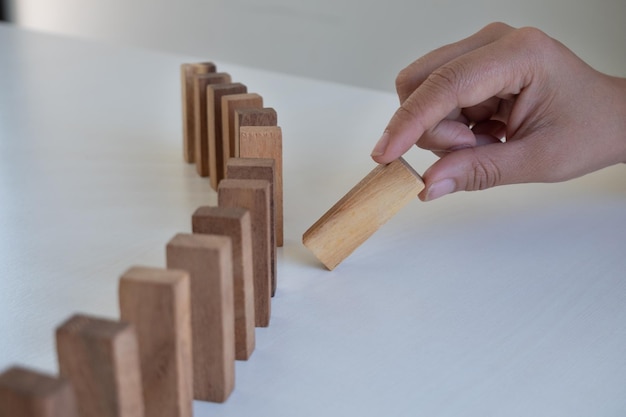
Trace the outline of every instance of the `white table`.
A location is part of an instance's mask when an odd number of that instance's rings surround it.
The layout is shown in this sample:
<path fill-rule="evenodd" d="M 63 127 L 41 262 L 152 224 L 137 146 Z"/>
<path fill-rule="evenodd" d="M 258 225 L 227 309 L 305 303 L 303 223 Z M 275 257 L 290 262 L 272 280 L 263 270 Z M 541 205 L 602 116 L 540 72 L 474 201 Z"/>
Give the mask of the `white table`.
<path fill-rule="evenodd" d="M 326 271 L 300 242 L 303 231 L 374 166 L 368 154 L 396 106 L 396 98 L 391 94 L 255 70 L 218 62 L 218 67 L 263 96 L 266 105 L 276 108 L 284 134 L 285 246 L 279 251 L 278 284 L 270 328 L 257 330 L 257 348 L 249 361 L 236 363 L 236 389 L 226 404 L 195 403 L 195 416 L 518 416 L 624 416 L 626 407 L 626 166 L 616 166 L 565 184 L 509 186 L 478 193 L 461 193 L 430 203 L 413 202 L 332 272 Z M 117 279 L 130 265 L 164 266 L 164 245 L 176 232 L 190 232 L 190 215 L 199 205 L 216 204 L 216 195 L 182 158 L 178 64 L 208 58 L 171 55 L 38 34 L 0 25 L 0 370 L 16 363 L 55 373 L 57 369 L 53 333 L 56 326 L 75 312 L 118 318 Z M 421 172 L 434 160 L 429 153 L 415 149 L 406 158 Z"/>

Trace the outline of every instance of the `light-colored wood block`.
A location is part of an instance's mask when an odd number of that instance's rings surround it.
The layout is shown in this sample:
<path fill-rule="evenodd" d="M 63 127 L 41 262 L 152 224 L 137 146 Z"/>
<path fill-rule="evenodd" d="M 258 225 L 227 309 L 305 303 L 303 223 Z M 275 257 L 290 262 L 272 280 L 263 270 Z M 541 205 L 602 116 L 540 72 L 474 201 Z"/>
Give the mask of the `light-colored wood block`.
<path fill-rule="evenodd" d="M 284 239 L 283 192 L 283 169 L 282 146 L 282 131 L 280 127 L 276 126 L 242 126 L 240 129 L 240 158 L 267 158 L 274 159 L 275 163 L 275 174 L 276 178 L 274 192 L 274 201 L 276 213 L 276 243 L 278 247 L 282 247 Z"/>
<path fill-rule="evenodd" d="M 267 158 L 232 158 L 227 162 L 226 178 L 233 179 L 260 179 L 269 181 L 270 185 L 270 220 L 270 229 L 271 235 L 270 239 L 271 253 L 271 297 L 275 295 L 277 284 L 277 268 L 276 245 L 276 220 L 274 192 L 275 184 L 275 160 Z"/>
<path fill-rule="evenodd" d="M 243 126 L 277 126 L 277 114 L 274 108 L 262 108 L 260 109 L 252 108 L 246 109 L 239 109 L 235 111 L 235 118 L 234 116 L 235 123 L 234 128 L 235 146 L 234 157 L 240 157 L 239 143 L 237 139 L 240 137 L 240 128 Z"/>
<path fill-rule="evenodd" d="M 194 97 L 193 92 L 194 76 L 197 74 L 212 73 L 216 72 L 216 67 L 214 63 L 210 62 L 204 62 L 202 63 L 185 63 L 180 66 L 181 80 L 182 113 L 183 139 L 183 146 L 184 160 L 189 163 L 194 163 L 195 143 L 195 122 Z"/>
<path fill-rule="evenodd" d="M 269 326 L 271 310 L 271 255 L 270 204 L 270 183 L 266 180 L 252 180 L 224 179 L 220 184 L 218 190 L 218 204 L 222 207 L 241 207 L 250 210 L 252 228 L 253 250 L 253 272 L 255 299 L 255 319 L 256 327 L 265 327 Z"/>
<path fill-rule="evenodd" d="M 145 415 L 152 417 L 191 417 L 193 397 L 190 287 L 188 272 L 136 266 L 129 269 L 120 277 L 118 291 L 121 318 L 134 326 L 137 334 L 139 348 Z"/>
<path fill-rule="evenodd" d="M 424 184 L 420 176 L 401 158 L 387 165 L 380 165 L 375 168 L 304 233 L 303 242 L 330 271 L 340 263 L 404 206 L 410 201 L 417 197 L 418 193 L 424 188 Z"/>
<path fill-rule="evenodd" d="M 222 169 L 226 172 L 226 164 L 229 158 L 239 156 L 235 154 L 236 148 L 236 143 L 239 139 L 235 140 L 235 113 L 237 109 L 251 108 L 261 109 L 263 106 L 263 98 L 259 95 L 255 93 L 248 93 L 246 94 L 235 94 L 222 97 L 222 103 L 223 155 L 223 163 L 224 165 Z"/>
<path fill-rule="evenodd" d="M 4 371 L 0 376 L 0 417 L 79 417 L 73 388 L 67 380 L 22 367 L 14 366 Z"/>
<path fill-rule="evenodd" d="M 209 122 L 215 128 L 209 130 L 209 172 L 211 187 L 216 190 L 219 183 L 224 177 L 225 173 L 224 164 L 224 143 L 222 121 L 222 98 L 229 95 L 242 94 L 247 93 L 247 87 L 240 83 L 230 83 L 226 84 L 220 84 L 208 85 L 206 89 L 207 101 L 207 115 Z"/>
<path fill-rule="evenodd" d="M 205 74 L 195 74 L 194 79 L 193 91 L 194 107 L 194 131 L 195 135 L 194 148 L 194 158 L 197 172 L 200 176 L 205 177 L 209 175 L 209 132 L 215 129 L 214 125 L 208 117 L 206 89 L 208 85 L 230 83 L 231 79 L 230 75 L 226 73 L 207 73 Z"/>
<path fill-rule="evenodd" d="M 204 206 L 197 209 L 192 217 L 192 233 L 220 235 L 230 237 L 232 245 L 235 321 L 235 359 L 240 360 L 247 360 L 253 352 L 255 347 L 254 285 L 253 281 L 252 232 L 250 214 L 248 210 L 240 207 L 218 207 Z"/>
<path fill-rule="evenodd" d="M 178 234 L 167 243 L 166 254 L 167 268 L 188 271 L 190 278 L 193 367 L 193 381 L 194 399 L 215 402 L 225 402 L 234 388 L 235 374 L 234 308 L 232 254 L 231 239 L 225 236 L 193 234 Z"/>
<path fill-rule="evenodd" d="M 128 323 L 76 314 L 56 329 L 56 343 L 60 374 L 69 380 L 74 388 L 80 417 L 144 417 L 144 411 L 138 347 L 135 329 Z"/>

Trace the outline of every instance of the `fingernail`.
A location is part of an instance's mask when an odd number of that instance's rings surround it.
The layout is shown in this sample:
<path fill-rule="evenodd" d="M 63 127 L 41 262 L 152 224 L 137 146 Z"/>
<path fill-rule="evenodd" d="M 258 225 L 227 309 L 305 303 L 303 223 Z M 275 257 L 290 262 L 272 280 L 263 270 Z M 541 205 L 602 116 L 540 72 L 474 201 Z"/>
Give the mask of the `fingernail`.
<path fill-rule="evenodd" d="M 436 182 L 431 185 L 428 189 L 426 196 L 426 201 L 430 201 L 451 193 L 455 191 L 456 187 L 455 181 L 451 179 L 445 179 Z"/>
<path fill-rule="evenodd" d="M 385 131 L 375 146 L 371 154 L 372 157 L 382 156 L 385 152 L 387 145 L 389 141 L 389 132 Z"/>

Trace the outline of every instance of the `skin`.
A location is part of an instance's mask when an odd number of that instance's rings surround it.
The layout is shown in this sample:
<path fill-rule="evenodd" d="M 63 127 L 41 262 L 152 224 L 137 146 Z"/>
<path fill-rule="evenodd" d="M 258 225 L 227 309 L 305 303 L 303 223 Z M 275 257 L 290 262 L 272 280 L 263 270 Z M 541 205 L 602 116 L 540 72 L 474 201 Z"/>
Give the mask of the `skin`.
<path fill-rule="evenodd" d="M 453 192 L 480 190 L 504 184 L 565 181 L 608 166 L 626 162 L 626 79 L 610 76 L 594 70 L 562 44 L 535 28 L 514 28 L 501 23 L 493 23 L 466 39 L 437 49 L 417 60 L 401 71 L 395 82 L 401 105 L 393 116 L 372 153 L 372 158 L 379 163 L 388 163 L 398 158 L 414 145 L 433 152 L 440 157 L 423 175 L 426 187 L 419 197 L 426 202 Z"/>

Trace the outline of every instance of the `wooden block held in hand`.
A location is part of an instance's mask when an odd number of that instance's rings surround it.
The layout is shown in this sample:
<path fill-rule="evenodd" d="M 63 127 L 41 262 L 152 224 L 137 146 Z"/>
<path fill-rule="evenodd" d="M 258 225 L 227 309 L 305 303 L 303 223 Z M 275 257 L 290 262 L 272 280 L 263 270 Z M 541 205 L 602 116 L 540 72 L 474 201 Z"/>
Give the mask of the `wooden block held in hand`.
<path fill-rule="evenodd" d="M 253 270 L 255 301 L 255 322 L 257 327 L 269 327 L 271 308 L 271 255 L 270 206 L 270 183 L 266 180 L 250 180 L 224 179 L 220 184 L 218 190 L 218 203 L 220 207 L 240 207 L 248 209 L 251 215 L 253 247 Z"/>
<path fill-rule="evenodd" d="M 236 110 L 245 108 L 249 109 L 254 108 L 261 109 L 263 106 L 263 98 L 259 95 L 255 93 L 247 93 L 245 94 L 235 94 L 222 97 L 222 104 L 223 154 L 223 172 L 226 172 L 226 164 L 229 158 L 237 156 L 235 153 L 239 135 L 235 141 L 235 114 Z"/>
<path fill-rule="evenodd" d="M 195 74 L 214 73 L 217 67 L 211 62 L 205 62 L 203 63 L 188 63 L 182 64 L 180 68 L 181 78 L 182 111 L 183 139 L 183 144 L 184 160 L 189 163 L 194 163 L 195 141 L 195 124 L 194 117 L 195 113 L 194 106 L 193 88 Z"/>
<path fill-rule="evenodd" d="M 277 283 L 277 268 L 276 245 L 276 220 L 274 190 L 275 186 L 275 160 L 268 158 L 232 158 L 227 164 L 226 178 L 233 179 L 260 179 L 270 181 L 270 229 L 271 235 L 270 239 L 271 253 L 271 293 L 272 297 L 275 295 Z"/>
<path fill-rule="evenodd" d="M 270 158 L 275 160 L 275 170 L 276 180 L 274 190 L 274 202 L 276 213 L 276 243 L 278 247 L 282 247 L 284 238 L 283 201 L 283 172 L 282 149 L 282 131 L 280 127 L 274 126 L 245 126 L 240 128 L 240 158 Z"/>
<path fill-rule="evenodd" d="M 230 83 L 231 79 L 230 75 L 226 73 L 209 73 L 205 74 L 195 74 L 194 78 L 193 93 L 194 107 L 193 105 L 194 115 L 194 131 L 195 135 L 194 146 L 194 157 L 197 171 L 200 176 L 205 177 L 209 175 L 209 132 L 215 128 L 211 123 L 207 115 L 207 102 L 206 89 L 208 85 Z"/>
<path fill-rule="evenodd" d="M 330 271 L 340 263 L 404 206 L 410 201 L 417 197 L 418 193 L 424 188 L 424 184 L 420 176 L 400 157 L 399 159 L 387 165 L 380 165 L 375 168 L 304 233 L 303 242 Z"/>
<path fill-rule="evenodd" d="M 81 417 L 144 417 L 144 412 L 138 346 L 134 328 L 128 323 L 102 319 L 78 314 L 71 317 L 56 330 L 56 342 L 60 374 L 69 380 L 74 388 Z"/>
<path fill-rule="evenodd" d="M 247 87 L 240 83 L 231 83 L 227 84 L 220 84 L 208 85 L 206 89 L 207 101 L 207 115 L 209 122 L 215 128 L 209 130 L 209 175 L 212 188 L 216 190 L 219 183 L 224 177 L 225 172 L 223 159 L 224 153 L 223 148 L 225 140 L 223 137 L 222 116 L 222 97 L 229 95 L 247 93 Z"/>
<path fill-rule="evenodd" d="M 234 123 L 234 132 L 235 144 L 234 157 L 240 157 L 239 141 L 236 139 L 240 137 L 240 128 L 244 126 L 277 126 L 277 114 L 274 108 L 262 108 L 260 109 L 253 108 L 239 109 L 235 111 Z"/>
<path fill-rule="evenodd" d="M 67 380 L 59 378 L 21 367 L 15 366 L 4 371 L 0 376 L 0 416 L 5 417 L 79 417 L 73 388 Z"/>
<path fill-rule="evenodd" d="M 247 209 L 238 207 L 215 207 L 205 206 L 197 209 L 192 217 L 192 227 L 193 233 L 204 234 L 223 235 L 231 238 L 233 267 L 235 318 L 235 359 L 240 360 L 247 360 L 255 349 L 254 284 L 253 280 L 252 233 L 250 214 Z"/>
<path fill-rule="evenodd" d="M 119 283 L 119 301 L 121 318 L 135 326 L 139 347 L 145 415 L 152 417 L 191 417 L 193 396 L 190 286 L 188 272 L 182 271 L 143 267 L 132 267 L 121 276 Z"/>
<path fill-rule="evenodd" d="M 192 234 L 178 234 L 166 245 L 167 268 L 188 271 L 190 278 L 193 367 L 193 379 L 194 399 L 215 402 L 225 402 L 234 388 L 235 372 L 234 309 L 232 251 L 230 238 L 225 236 Z"/>

